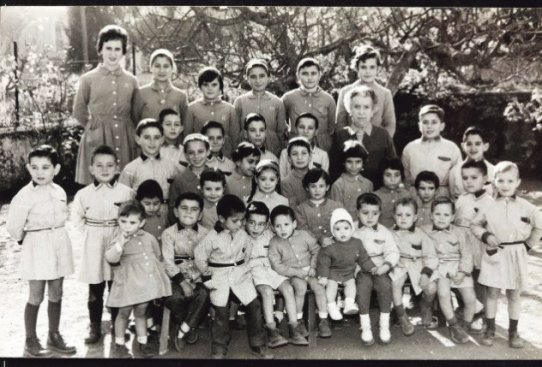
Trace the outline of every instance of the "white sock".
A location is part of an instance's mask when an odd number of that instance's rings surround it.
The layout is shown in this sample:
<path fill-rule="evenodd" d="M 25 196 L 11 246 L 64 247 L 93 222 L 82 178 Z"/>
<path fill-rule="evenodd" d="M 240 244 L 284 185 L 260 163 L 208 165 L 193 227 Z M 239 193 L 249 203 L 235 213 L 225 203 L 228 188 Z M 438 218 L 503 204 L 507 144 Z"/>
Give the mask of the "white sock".
<path fill-rule="evenodd" d="M 303 318 L 303 312 L 298 312 L 297 314 L 297 318 L 298 320 L 302 318 Z"/>
<path fill-rule="evenodd" d="M 319 317 L 322 319 L 327 319 L 328 315 L 328 313 L 326 312 L 318 312 Z"/>
<path fill-rule="evenodd" d="M 151 318 L 147 318 L 146 321 L 147 328 L 151 328 L 154 324 L 153 319 Z"/>
<path fill-rule="evenodd" d="M 137 339 L 138 343 L 143 344 L 147 344 L 147 341 L 148 337 L 146 336 L 137 336 Z"/>
<path fill-rule="evenodd" d="M 115 337 L 115 343 L 119 345 L 125 345 L 125 341 L 124 337 Z"/>
<path fill-rule="evenodd" d="M 179 329 L 179 331 L 177 337 L 181 339 L 185 336 L 185 334 L 189 332 L 190 330 L 190 328 L 188 324 L 185 323 L 187 322 L 183 322 L 183 323 Z"/>
<path fill-rule="evenodd" d="M 283 320 L 284 316 L 284 315 L 283 311 L 276 311 L 274 312 L 275 316 L 280 323 Z"/>

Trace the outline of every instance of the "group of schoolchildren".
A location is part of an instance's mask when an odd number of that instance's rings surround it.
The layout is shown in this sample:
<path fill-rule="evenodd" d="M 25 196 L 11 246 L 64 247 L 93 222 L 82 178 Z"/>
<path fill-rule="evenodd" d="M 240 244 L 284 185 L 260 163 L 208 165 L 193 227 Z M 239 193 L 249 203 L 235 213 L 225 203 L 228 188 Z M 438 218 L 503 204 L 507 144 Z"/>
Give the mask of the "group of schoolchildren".
<path fill-rule="evenodd" d="M 198 340 L 198 326 L 210 314 L 212 358 L 225 358 L 231 338 L 230 329 L 243 311 L 251 354 L 261 358 L 273 358 L 269 349 L 289 344 L 309 345 L 303 312 L 307 289 L 311 289 L 316 300 L 318 336 L 326 339 L 332 335 L 329 319 L 341 320 L 343 315 L 360 314 L 362 344 L 375 343 L 370 317 L 371 295 L 375 291 L 379 310 L 378 337 L 383 344 L 390 343 L 390 314 L 392 307 L 404 335 L 411 335 L 416 331 L 403 306 L 403 292 L 406 282 L 420 298 L 421 325 L 429 330 L 438 327 L 433 311 L 435 297 L 455 343 L 467 343 L 470 334 L 484 333 L 480 343 L 491 347 L 495 338 L 495 317 L 501 288 L 507 290 L 509 319 L 509 345 L 515 349 L 524 346 L 517 332 L 521 291 L 527 287 L 527 248 L 538 244 L 542 233 L 542 216 L 533 205 L 516 195 L 520 180 L 517 165 L 506 160 L 494 166 L 483 158 L 490 145 L 481 130 L 472 126 L 465 131 L 461 145 L 465 158 L 456 144 L 440 136 L 445 126 L 444 111 L 436 105 L 424 105 L 419 112 L 420 138 L 407 144 L 399 160 L 394 147 L 395 117 L 391 92 L 375 81 L 381 58 L 373 47 L 364 47 L 352 61 L 360 79 L 340 91 L 337 108 L 332 97 L 318 86 L 322 69 L 314 58 L 301 59 L 296 70 L 300 87 L 279 98 L 265 90 L 271 76 L 265 60 L 253 59 L 246 66 L 246 78 L 252 90 L 236 99 L 233 105 L 222 100 L 223 80 L 219 70 L 208 66 L 199 73 L 198 85 L 203 97 L 192 103 L 170 82 L 176 65 L 172 54 L 163 48 L 154 52 L 149 60 L 154 82 L 134 92 L 134 78 L 118 65 L 126 51 L 127 37 L 122 27 L 108 26 L 99 33 L 98 48 L 104 62 L 81 78 L 73 113 L 85 129 L 79 152 L 76 181 L 87 185 L 75 195 L 70 217 L 84 235 L 79 280 L 88 284 L 89 334 L 85 342 L 91 345 L 101 340 L 105 287 L 113 325 L 113 357 L 130 357 L 125 338 L 132 310 L 139 353 L 149 357 L 157 352 L 147 336 L 157 309 L 165 306 L 172 311 L 171 344 L 179 351 Z M 30 152 L 27 167 L 32 179 L 12 200 L 6 225 L 11 236 L 22 244 L 22 278 L 29 281 L 30 294 L 24 313 L 26 333 L 25 356 L 47 357 L 53 352 L 70 355 L 77 352 L 59 334 L 63 278 L 74 271 L 71 247 L 65 225 L 68 215 L 66 192 L 52 181 L 61 168 L 58 154 L 49 146 L 39 146 Z M 36 333 L 37 315 L 47 284 L 49 331 L 46 348 L 41 345 Z M 455 288 L 463 307 L 458 320 L 451 296 Z M 286 312 L 288 335 L 282 335 L 278 324 Z M 475 315 L 485 315 L 482 326 L 474 323 Z M 129 142 L 129 133 L 135 136 L 135 145 Z"/>

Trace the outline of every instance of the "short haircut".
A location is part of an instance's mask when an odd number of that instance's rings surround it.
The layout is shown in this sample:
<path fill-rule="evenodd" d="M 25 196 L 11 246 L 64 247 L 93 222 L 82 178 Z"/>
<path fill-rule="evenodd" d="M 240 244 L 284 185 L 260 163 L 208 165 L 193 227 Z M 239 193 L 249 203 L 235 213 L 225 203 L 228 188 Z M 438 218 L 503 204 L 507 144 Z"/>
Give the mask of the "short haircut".
<path fill-rule="evenodd" d="M 237 147 L 232 153 L 232 159 L 234 162 L 238 162 L 245 158 L 250 156 L 253 155 L 257 157 L 261 157 L 261 151 L 253 144 L 249 142 L 240 142 Z"/>
<path fill-rule="evenodd" d="M 452 210 L 452 214 L 455 214 L 455 204 L 451 198 L 444 196 L 440 196 L 436 198 L 435 198 L 431 204 L 431 212 L 434 212 L 436 206 L 446 204 L 450 205 Z"/>
<path fill-rule="evenodd" d="M 316 66 L 319 72 L 321 71 L 321 68 L 319 62 L 315 59 L 311 57 L 305 57 L 299 61 L 297 65 L 296 72 L 299 73 L 302 68 L 304 68 L 312 66 Z"/>
<path fill-rule="evenodd" d="M 126 217 L 132 215 L 137 215 L 141 218 L 139 219 L 144 219 L 146 216 L 145 212 L 145 208 L 143 206 L 139 201 L 135 200 L 129 200 L 122 203 L 121 203 L 118 214 L 119 217 Z"/>
<path fill-rule="evenodd" d="M 205 122 L 200 131 L 202 133 L 200 134 L 206 135 L 209 129 L 220 129 L 222 133 L 223 136 L 225 136 L 225 130 L 223 124 L 219 122 L 211 120 Z"/>
<path fill-rule="evenodd" d="M 495 178 L 498 174 L 507 172 L 511 171 L 515 171 L 519 179 L 520 175 L 519 174 L 519 169 L 516 163 L 509 161 L 502 161 L 496 164 L 494 170 L 494 174 Z"/>
<path fill-rule="evenodd" d="M 214 182 L 220 182 L 225 189 L 226 185 L 226 181 L 225 176 L 221 170 L 217 169 L 206 169 L 201 173 L 200 178 L 200 185 L 203 190 L 204 183 L 207 181 Z"/>
<path fill-rule="evenodd" d="M 443 109 L 437 105 L 433 104 L 429 104 L 421 107 L 418 116 L 420 120 L 421 120 L 423 116 L 429 113 L 434 113 L 438 116 L 442 123 L 443 122 L 444 122 L 445 113 Z"/>
<path fill-rule="evenodd" d="M 356 87 L 349 91 L 346 95 L 344 100 L 345 108 L 350 114 L 351 110 L 351 105 L 352 99 L 358 96 L 371 98 L 374 107 L 377 102 L 377 98 L 376 94 L 373 89 L 364 85 L 360 86 Z"/>
<path fill-rule="evenodd" d="M 203 210 L 204 204 L 202 196 L 196 193 L 192 192 L 183 192 L 175 201 L 175 208 L 178 208 L 183 200 L 188 200 L 197 202 L 200 208 L 200 210 Z"/>
<path fill-rule="evenodd" d="M 227 194 L 222 197 L 218 202 L 216 207 L 217 215 L 222 217 L 226 219 L 236 214 L 240 213 L 244 213 L 246 209 L 244 202 L 240 198 L 236 196 L 231 194 Z"/>
<path fill-rule="evenodd" d="M 210 144 L 208 139 L 206 136 L 199 133 L 193 133 L 186 136 L 183 141 L 183 144 L 185 152 L 187 151 L 187 144 L 194 141 L 198 141 L 203 142 L 207 150 L 211 149 L 210 148 Z"/>
<path fill-rule="evenodd" d="M 463 163 L 461 167 L 461 171 L 464 169 L 470 169 L 468 168 L 478 169 L 483 176 L 487 176 L 488 172 L 487 166 L 483 160 L 478 161 L 470 160 L 470 159 Z"/>
<path fill-rule="evenodd" d="M 356 206 L 357 210 L 361 209 L 362 205 L 377 205 L 380 211 L 382 208 L 382 202 L 381 200 L 376 194 L 372 193 L 363 193 L 357 198 L 356 202 Z"/>
<path fill-rule="evenodd" d="M 221 92 L 223 93 L 224 86 L 223 79 L 222 75 L 219 70 L 213 67 L 206 67 L 200 71 L 198 75 L 198 87 L 201 88 L 204 83 L 209 83 L 215 80 L 216 79 L 218 79 Z"/>
<path fill-rule="evenodd" d="M 380 177 L 384 177 L 384 173 L 386 169 L 394 170 L 398 170 L 401 174 L 401 178 L 404 182 L 405 176 L 404 167 L 401 160 L 398 158 L 388 158 L 384 160 L 383 160 L 380 166 Z"/>
<path fill-rule="evenodd" d="M 270 220 L 269 219 L 270 213 L 268 208 L 267 205 L 262 202 L 258 201 L 253 201 L 248 204 L 246 211 L 245 218 L 245 219 L 249 219 L 250 215 L 254 214 L 263 215 L 266 217 L 266 221 Z"/>
<path fill-rule="evenodd" d="M 159 118 L 158 120 L 159 124 L 163 126 L 163 122 L 164 122 L 166 116 L 171 115 L 175 115 L 180 117 L 180 113 L 171 108 L 164 108 L 166 109 L 162 109 L 159 114 Z"/>
<path fill-rule="evenodd" d="M 127 53 L 128 34 L 125 29 L 119 26 L 115 25 L 107 25 L 101 29 L 98 35 L 97 40 L 96 48 L 98 53 L 101 53 L 102 49 L 104 43 L 113 40 L 120 40 L 122 43 L 122 50 L 123 54 Z"/>
<path fill-rule="evenodd" d="M 55 166 L 60 163 L 60 158 L 58 153 L 52 146 L 44 144 L 33 148 L 28 155 L 28 163 L 30 163 L 31 159 L 35 157 L 39 157 L 48 158 L 51 162 L 53 166 Z"/>
<path fill-rule="evenodd" d="M 319 127 L 319 122 L 317 117 L 313 114 L 309 112 L 306 112 L 301 114 L 296 118 L 295 123 L 295 127 L 297 128 L 301 119 L 305 118 L 312 119 L 315 123 L 315 129 L 318 129 Z"/>
<path fill-rule="evenodd" d="M 352 60 L 350 65 L 352 69 L 357 70 L 359 67 L 360 62 L 364 62 L 369 59 L 375 58 L 379 67 L 382 63 L 380 52 L 375 48 L 369 45 L 361 45 L 358 49 L 355 56 Z"/>
<path fill-rule="evenodd" d="M 310 154 L 312 149 L 311 145 L 308 139 L 304 137 L 300 136 L 293 138 L 289 140 L 287 147 L 287 152 L 289 157 L 290 156 L 292 148 L 297 146 L 306 148 Z"/>
<path fill-rule="evenodd" d="M 322 177 L 327 185 L 330 185 L 330 180 L 329 176 L 323 169 L 319 168 L 312 168 L 308 170 L 308 171 L 305 175 L 302 180 L 303 187 L 307 190 L 310 184 L 318 182 Z"/>
<path fill-rule="evenodd" d="M 141 135 L 145 129 L 150 128 L 155 128 L 159 130 L 163 137 L 164 133 L 162 125 L 155 119 L 149 118 L 145 118 L 140 121 L 137 125 L 136 130 L 136 134 L 137 136 L 141 136 Z"/>
<path fill-rule="evenodd" d="M 94 149 L 91 155 L 91 156 L 90 164 L 93 164 L 96 156 L 99 155 L 109 155 L 113 157 L 115 161 L 116 164 L 117 160 L 117 156 L 113 148 L 107 145 L 100 145 Z"/>
<path fill-rule="evenodd" d="M 164 48 L 160 48 L 162 49 L 157 49 L 151 53 L 149 64 L 150 68 L 157 57 L 164 57 L 168 59 L 173 69 L 177 68 L 176 67 L 174 56 L 170 51 Z"/>
<path fill-rule="evenodd" d="M 398 206 L 409 206 L 413 207 L 415 215 L 418 211 L 418 206 L 416 200 L 410 197 L 405 197 L 400 199 L 394 204 L 394 208 L 393 212 L 395 213 Z"/>
<path fill-rule="evenodd" d="M 256 58 L 252 58 L 254 59 L 249 60 L 245 67 L 245 74 L 248 75 L 251 69 L 255 67 L 259 67 L 263 68 L 266 72 L 269 77 L 269 67 L 266 61 L 262 59 Z"/>
<path fill-rule="evenodd" d="M 462 137 L 462 141 L 465 142 L 469 135 L 478 135 L 484 143 L 487 142 L 486 135 L 484 131 L 480 128 L 476 126 L 469 126 L 464 132 Z"/>
<path fill-rule="evenodd" d="M 289 216 L 290 217 L 292 221 L 296 220 L 295 212 L 294 211 L 291 207 L 284 205 L 278 205 L 271 211 L 270 216 L 270 220 L 273 225 L 274 223 L 276 218 L 281 215 Z"/>
<path fill-rule="evenodd" d="M 425 170 L 426 171 L 422 171 L 416 176 L 414 185 L 416 189 L 419 189 L 421 181 L 422 182 L 431 182 L 435 185 L 435 190 L 439 188 L 440 184 L 440 181 L 437 175 L 433 171 L 429 171 Z"/>
<path fill-rule="evenodd" d="M 152 179 L 144 181 L 138 186 L 135 199 L 139 202 L 145 198 L 159 198 L 162 202 L 164 199 L 163 190 L 158 182 Z"/>
<path fill-rule="evenodd" d="M 257 121 L 262 121 L 264 124 L 264 126 L 267 130 L 267 124 L 264 117 L 261 114 L 252 112 L 247 114 L 244 120 L 243 125 L 244 130 L 248 130 L 248 127 L 252 122 Z"/>
<path fill-rule="evenodd" d="M 364 166 L 368 157 L 368 153 L 359 140 L 346 140 L 343 145 L 343 149 L 341 153 L 341 159 L 343 166 L 348 158 L 361 158 Z"/>

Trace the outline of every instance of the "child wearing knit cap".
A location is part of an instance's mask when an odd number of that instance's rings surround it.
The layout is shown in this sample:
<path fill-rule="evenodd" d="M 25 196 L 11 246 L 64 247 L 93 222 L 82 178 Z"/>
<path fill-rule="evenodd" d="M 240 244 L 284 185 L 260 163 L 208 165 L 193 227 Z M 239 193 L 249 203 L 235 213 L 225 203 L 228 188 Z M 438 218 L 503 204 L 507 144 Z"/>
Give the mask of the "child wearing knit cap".
<path fill-rule="evenodd" d="M 330 317 L 334 320 L 342 320 L 342 315 L 336 302 L 338 286 L 340 284 L 344 285 L 345 303 L 344 314 L 356 314 L 360 311 L 355 302 L 356 291 L 355 274 L 356 267 L 358 264 L 366 271 L 371 271 L 375 266 L 364 247 L 361 240 L 352 237 L 354 229 L 353 219 L 346 209 L 342 208 L 338 208 L 333 211 L 331 216 L 330 223 L 331 231 L 335 241 L 333 244 L 320 250 L 318 256 L 316 269 L 319 283 L 325 286 L 328 305 L 328 310 Z"/>

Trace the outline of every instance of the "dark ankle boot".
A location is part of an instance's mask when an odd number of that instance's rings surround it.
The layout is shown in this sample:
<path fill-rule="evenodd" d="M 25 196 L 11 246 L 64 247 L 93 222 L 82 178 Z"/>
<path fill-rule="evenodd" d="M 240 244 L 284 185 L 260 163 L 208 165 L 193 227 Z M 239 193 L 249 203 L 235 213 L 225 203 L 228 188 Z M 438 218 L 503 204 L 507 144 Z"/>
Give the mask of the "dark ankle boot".
<path fill-rule="evenodd" d="M 51 357 L 51 352 L 47 350 L 42 347 L 38 338 L 36 337 L 27 337 L 26 339 L 23 357 L 31 357 L 29 358 L 35 357 L 44 358 Z"/>
<path fill-rule="evenodd" d="M 49 336 L 47 342 L 47 346 L 49 350 L 59 353 L 68 355 L 72 355 L 76 353 L 76 348 L 73 346 L 67 345 L 58 331 L 53 333 L 49 333 Z"/>
<path fill-rule="evenodd" d="M 267 329 L 268 338 L 268 342 L 267 344 L 269 348 L 275 348 L 283 346 L 288 344 L 288 340 L 282 336 L 276 327 L 272 328 L 266 327 Z"/>
<path fill-rule="evenodd" d="M 88 336 L 84 339 L 85 344 L 93 344 L 97 343 L 100 339 L 102 335 L 101 330 L 101 323 L 99 322 L 94 322 L 90 324 L 89 332 Z"/>
<path fill-rule="evenodd" d="M 297 324 L 289 324 L 288 326 L 290 335 L 289 342 L 294 345 L 301 346 L 306 346 L 309 344 L 306 338 L 300 333 L 298 329 Z"/>

